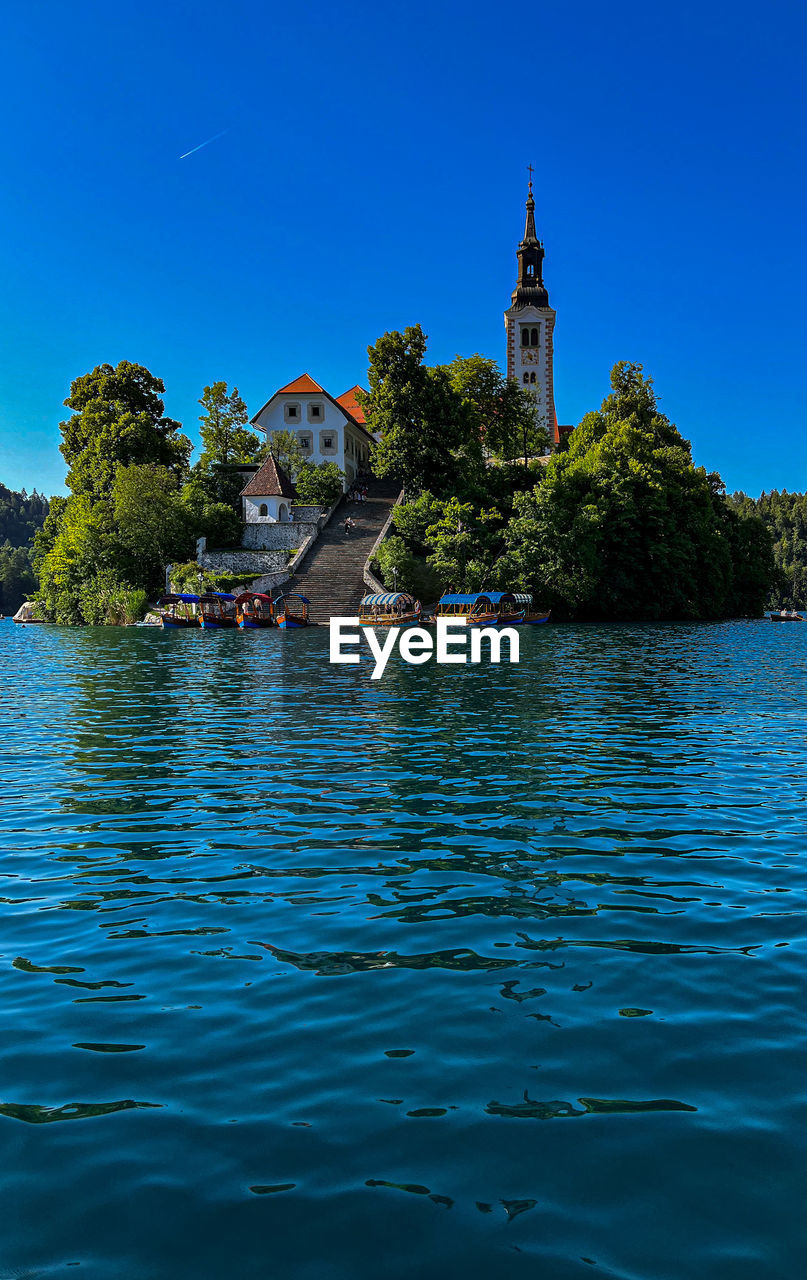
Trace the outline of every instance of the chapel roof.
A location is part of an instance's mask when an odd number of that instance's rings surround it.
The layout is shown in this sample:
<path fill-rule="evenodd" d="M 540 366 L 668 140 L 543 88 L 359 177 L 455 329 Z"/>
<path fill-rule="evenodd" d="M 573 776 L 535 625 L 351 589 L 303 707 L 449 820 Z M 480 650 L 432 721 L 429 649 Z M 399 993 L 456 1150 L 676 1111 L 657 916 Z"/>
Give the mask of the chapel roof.
<path fill-rule="evenodd" d="M 250 480 L 242 491 L 243 496 L 265 497 L 274 496 L 281 496 L 289 498 L 297 497 L 294 486 L 287 475 L 270 454 L 258 471 Z"/>

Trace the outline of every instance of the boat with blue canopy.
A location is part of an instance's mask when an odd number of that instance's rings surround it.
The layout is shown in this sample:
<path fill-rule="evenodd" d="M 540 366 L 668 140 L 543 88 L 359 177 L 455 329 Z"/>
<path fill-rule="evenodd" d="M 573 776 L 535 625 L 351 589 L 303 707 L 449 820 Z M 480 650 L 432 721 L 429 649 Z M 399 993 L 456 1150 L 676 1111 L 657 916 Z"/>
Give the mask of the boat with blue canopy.
<path fill-rule="evenodd" d="M 169 593 L 162 596 L 158 602 L 158 607 L 161 626 L 166 629 L 177 628 L 190 628 L 199 629 L 200 617 L 198 610 L 200 599 L 199 595 L 187 593 Z"/>
<path fill-rule="evenodd" d="M 278 598 L 273 604 L 273 614 L 276 626 L 281 629 L 295 629 L 313 625 L 309 619 L 308 612 L 310 601 L 303 595 L 296 593 L 289 593 Z"/>
<path fill-rule="evenodd" d="M 221 592 L 209 592 L 200 596 L 200 623 L 203 629 L 212 629 L 235 628 L 237 624 L 235 613 L 235 596 L 229 593 Z"/>
<path fill-rule="evenodd" d="M 469 625 L 475 626 L 494 625 L 516 625 L 524 620 L 524 609 L 517 601 L 516 594 L 509 592 L 476 592 L 472 593 L 445 593 L 436 605 L 435 617 L 466 618 Z"/>
<path fill-rule="evenodd" d="M 421 605 L 412 595 L 402 592 L 368 594 L 362 598 L 359 608 L 359 620 L 361 625 L 370 626 L 395 626 L 419 621 Z"/>

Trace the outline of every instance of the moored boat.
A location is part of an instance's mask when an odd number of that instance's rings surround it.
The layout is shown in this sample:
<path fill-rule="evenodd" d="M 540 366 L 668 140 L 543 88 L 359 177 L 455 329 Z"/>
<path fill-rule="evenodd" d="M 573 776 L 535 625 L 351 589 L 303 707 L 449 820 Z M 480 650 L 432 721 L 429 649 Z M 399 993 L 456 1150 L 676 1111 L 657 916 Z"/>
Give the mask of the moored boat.
<path fill-rule="evenodd" d="M 771 613 L 770 620 L 774 622 L 804 622 L 803 615 L 795 611 L 790 611 L 785 610 Z"/>
<path fill-rule="evenodd" d="M 237 624 L 234 608 L 235 597 L 231 593 L 217 592 L 208 592 L 199 597 L 199 603 L 200 612 L 199 621 L 202 628 L 207 629 L 235 628 Z"/>
<path fill-rule="evenodd" d="M 525 593 L 514 593 L 514 598 L 518 608 L 523 609 L 524 613 L 522 621 L 524 625 L 534 625 L 545 623 L 549 620 L 551 611 L 543 612 L 538 612 L 533 610 L 533 598 L 531 594 Z"/>
<path fill-rule="evenodd" d="M 289 593 L 278 598 L 273 604 L 273 613 L 276 626 L 281 629 L 295 629 L 314 625 L 309 621 L 308 610 L 310 602 L 306 597 L 296 593 Z"/>
<path fill-rule="evenodd" d="M 246 629 L 253 629 L 271 627 L 275 625 L 272 596 L 268 594 L 247 591 L 240 594 L 235 598 L 236 612 L 236 619 L 239 627 Z"/>
<path fill-rule="evenodd" d="M 519 625 L 526 620 L 525 606 L 513 592 L 476 592 L 474 593 L 445 593 L 438 602 L 432 621 L 441 617 L 458 619 L 465 618 L 469 626 Z"/>
<path fill-rule="evenodd" d="M 158 604 L 160 623 L 163 628 L 199 628 L 199 617 L 198 608 L 200 597 L 194 594 L 178 593 L 170 593 L 161 597 Z"/>
<path fill-rule="evenodd" d="M 370 626 L 396 626 L 418 621 L 420 617 L 420 603 L 407 593 L 401 592 L 367 594 L 362 600 L 359 607 L 359 620 L 361 625 Z"/>

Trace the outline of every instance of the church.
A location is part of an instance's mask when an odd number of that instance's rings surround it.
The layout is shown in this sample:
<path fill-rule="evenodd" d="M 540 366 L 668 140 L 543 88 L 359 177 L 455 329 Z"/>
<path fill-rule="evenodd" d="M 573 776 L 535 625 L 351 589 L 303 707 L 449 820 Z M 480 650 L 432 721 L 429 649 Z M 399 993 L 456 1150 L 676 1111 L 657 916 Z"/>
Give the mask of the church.
<path fill-rule="evenodd" d="M 553 447 L 557 445 L 562 437 L 572 431 L 572 426 L 559 426 L 555 407 L 553 370 L 554 332 L 556 313 L 549 303 L 548 292 L 543 279 L 544 246 L 535 233 L 535 204 L 530 176 L 526 206 L 526 224 L 523 238 L 517 249 L 518 277 L 509 308 L 504 313 L 506 336 L 506 366 L 508 378 L 516 380 L 533 395 L 539 420 L 546 429 Z"/>
<path fill-rule="evenodd" d="M 506 376 L 519 382 L 534 398 L 537 416 L 546 429 L 553 448 L 574 428 L 558 425 L 554 397 L 553 361 L 555 317 L 543 278 L 544 248 L 536 233 L 532 174 L 530 170 L 524 237 L 517 247 L 518 279 L 504 318 L 506 334 Z M 335 398 L 306 372 L 274 392 L 250 422 L 268 438 L 277 430 L 290 431 L 296 435 L 304 458 L 312 463 L 335 462 L 344 474 L 344 488 L 347 492 L 358 475 L 369 469 L 372 440 L 357 394 L 363 389 L 357 385 Z M 293 492 L 287 480 L 266 466 L 253 477 L 243 492 L 244 519 L 247 524 L 284 522 L 290 518 L 288 500 Z"/>

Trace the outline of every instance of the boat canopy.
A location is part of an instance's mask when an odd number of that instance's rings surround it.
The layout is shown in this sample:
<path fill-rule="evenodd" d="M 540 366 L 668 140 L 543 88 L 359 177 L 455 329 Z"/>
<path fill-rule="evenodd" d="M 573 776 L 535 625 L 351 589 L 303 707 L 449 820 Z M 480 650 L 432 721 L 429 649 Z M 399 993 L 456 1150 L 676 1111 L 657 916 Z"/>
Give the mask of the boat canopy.
<path fill-rule="evenodd" d="M 289 593 L 279 597 L 274 602 L 276 608 L 282 601 L 291 600 L 298 600 L 307 605 L 310 604 L 310 600 L 304 596 L 298 593 Z"/>
<path fill-rule="evenodd" d="M 398 604 L 414 604 L 413 597 L 407 593 L 399 592 L 366 595 L 362 600 L 360 608 L 372 608 L 387 609 Z"/>
<path fill-rule="evenodd" d="M 180 602 L 193 603 L 198 603 L 200 599 L 199 595 L 183 593 L 170 593 L 162 596 L 158 602 L 159 606 Z"/>
<path fill-rule="evenodd" d="M 533 598 L 531 594 L 525 593 L 514 593 L 513 597 L 517 604 L 524 606 L 531 606 L 533 602 Z"/>
<path fill-rule="evenodd" d="M 519 598 L 508 592 L 476 592 L 463 594 L 444 594 L 437 603 L 441 605 L 470 605 L 484 601 L 495 605 L 505 601 L 512 602 Z"/>
<path fill-rule="evenodd" d="M 259 600 L 265 603 L 272 603 L 272 596 L 267 594 L 249 591 L 244 591 L 235 598 L 237 604 L 251 600 Z"/>
<path fill-rule="evenodd" d="M 235 601 L 235 596 L 229 593 L 219 592 L 206 592 L 198 598 L 203 602 L 210 603 L 229 601 Z"/>

